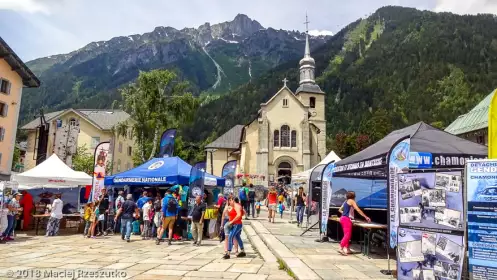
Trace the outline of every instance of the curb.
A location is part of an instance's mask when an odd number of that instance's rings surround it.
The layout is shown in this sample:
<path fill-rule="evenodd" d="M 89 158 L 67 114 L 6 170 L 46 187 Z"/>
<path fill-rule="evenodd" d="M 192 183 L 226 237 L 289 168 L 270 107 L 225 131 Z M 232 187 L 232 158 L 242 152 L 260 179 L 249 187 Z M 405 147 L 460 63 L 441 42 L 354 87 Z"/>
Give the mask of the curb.
<path fill-rule="evenodd" d="M 266 240 L 264 237 L 263 233 L 258 232 L 254 227 L 252 223 L 250 226 L 264 244 L 272 253 L 276 258 L 279 264 L 287 271 L 288 275 L 298 280 L 321 279 L 323 279 L 298 258 L 294 257 L 295 258 L 290 258 L 282 257 L 273 247 L 268 245 Z M 295 270 L 292 269 L 292 267 L 301 266 L 299 265 L 303 265 L 309 269 L 314 275 L 311 277 L 299 277 Z M 293 264 L 289 263 L 289 261 L 293 261 Z M 284 246 L 287 247 L 283 243 L 279 242 Z M 265 229 L 264 225 L 260 225 Z"/>

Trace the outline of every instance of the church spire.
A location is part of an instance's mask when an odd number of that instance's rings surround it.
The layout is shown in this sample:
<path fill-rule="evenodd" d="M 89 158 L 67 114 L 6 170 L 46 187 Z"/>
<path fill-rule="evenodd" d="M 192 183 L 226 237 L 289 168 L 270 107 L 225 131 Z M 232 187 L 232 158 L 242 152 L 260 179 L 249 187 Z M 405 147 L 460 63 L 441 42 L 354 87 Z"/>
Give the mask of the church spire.
<path fill-rule="evenodd" d="M 309 35 L 309 30 L 308 26 L 310 22 L 309 23 L 308 17 L 306 12 L 306 20 L 304 23 L 306 26 L 306 39 L 304 56 L 302 60 L 300 62 L 300 84 L 315 84 L 315 62 L 313 58 L 312 58 L 310 54 Z"/>

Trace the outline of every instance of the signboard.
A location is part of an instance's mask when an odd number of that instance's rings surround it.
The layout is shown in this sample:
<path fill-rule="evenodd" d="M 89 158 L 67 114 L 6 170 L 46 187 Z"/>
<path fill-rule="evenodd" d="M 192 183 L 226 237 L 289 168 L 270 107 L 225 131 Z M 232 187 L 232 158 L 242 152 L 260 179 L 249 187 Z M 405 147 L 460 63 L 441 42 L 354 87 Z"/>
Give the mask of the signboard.
<path fill-rule="evenodd" d="M 464 256 L 464 212 L 462 175 L 460 171 L 454 172 L 420 173 L 399 174 L 398 185 L 398 200 L 397 207 L 399 220 L 398 235 L 398 261 L 398 279 L 434 279 L 438 278 L 455 279 L 461 279 Z"/>
<path fill-rule="evenodd" d="M 466 183 L 467 211 L 469 267 L 470 279 L 497 279 L 497 231 L 496 227 L 497 221 L 497 160 L 469 161 L 466 166 Z"/>
<path fill-rule="evenodd" d="M 399 224 L 397 199 L 398 193 L 398 174 L 404 171 L 401 171 L 409 167 L 410 138 L 408 137 L 399 140 L 396 144 L 394 144 L 388 155 L 388 189 L 389 193 L 388 197 L 389 207 L 389 220 L 388 218 L 389 225 L 390 247 L 394 249 L 397 244 L 397 228 Z"/>
<path fill-rule="evenodd" d="M 330 202 L 332 191 L 332 185 L 331 180 L 333 176 L 333 172 L 335 165 L 334 163 L 329 163 L 325 168 L 323 172 L 322 178 L 321 201 L 322 199 L 321 226 L 321 233 L 326 235 L 327 229 L 327 225 L 329 216 L 329 212 Z"/>
<path fill-rule="evenodd" d="M 108 158 L 110 147 L 110 142 L 103 142 L 96 146 L 94 157 L 94 163 L 95 163 L 94 167 L 92 188 L 91 199 L 90 201 L 96 201 L 99 197 L 103 188 L 105 188 L 104 184 L 104 180 L 106 175 L 106 166 L 108 162 Z"/>

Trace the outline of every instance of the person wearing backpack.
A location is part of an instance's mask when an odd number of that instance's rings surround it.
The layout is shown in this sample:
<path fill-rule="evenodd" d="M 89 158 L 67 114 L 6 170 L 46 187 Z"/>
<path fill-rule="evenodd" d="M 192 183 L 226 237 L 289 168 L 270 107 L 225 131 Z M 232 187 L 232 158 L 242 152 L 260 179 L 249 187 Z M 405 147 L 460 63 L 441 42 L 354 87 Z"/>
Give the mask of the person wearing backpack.
<path fill-rule="evenodd" d="M 252 212 L 252 218 L 255 218 L 255 199 L 256 195 L 254 187 L 252 183 L 250 185 L 249 183 L 248 198 L 248 202 L 249 204 L 247 208 L 248 215 L 249 217 Z"/>
<path fill-rule="evenodd" d="M 239 191 L 239 197 L 240 203 L 242 207 L 245 211 L 245 216 L 247 220 L 248 217 L 248 212 L 249 214 L 248 205 L 249 207 L 248 200 L 248 193 L 249 191 L 247 187 L 245 182 L 243 182 L 242 186 Z"/>
<path fill-rule="evenodd" d="M 165 229 L 168 229 L 168 245 L 171 245 L 172 241 L 173 233 L 174 226 L 176 221 L 176 217 L 178 212 L 178 204 L 177 200 L 173 197 L 172 192 L 169 188 L 163 200 L 162 210 L 163 216 L 162 222 L 162 226 L 157 235 L 156 244 L 159 245 L 162 239 L 163 234 Z"/>

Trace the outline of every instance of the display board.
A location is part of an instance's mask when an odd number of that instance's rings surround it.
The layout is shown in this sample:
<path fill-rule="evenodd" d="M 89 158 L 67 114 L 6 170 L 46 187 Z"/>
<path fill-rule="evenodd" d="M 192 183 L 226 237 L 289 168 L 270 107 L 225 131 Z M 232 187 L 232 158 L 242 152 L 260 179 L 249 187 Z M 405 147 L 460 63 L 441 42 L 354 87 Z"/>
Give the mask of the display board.
<path fill-rule="evenodd" d="M 496 228 L 497 220 L 497 160 L 487 160 L 471 161 L 466 164 L 466 183 L 468 239 L 468 255 L 470 279 L 497 279 L 497 232 Z"/>
<path fill-rule="evenodd" d="M 399 221 L 397 252 L 398 279 L 430 279 L 443 278 L 456 280 L 461 278 L 464 255 L 464 195 L 461 172 L 416 173 L 398 174 L 398 194 L 397 213 Z"/>

